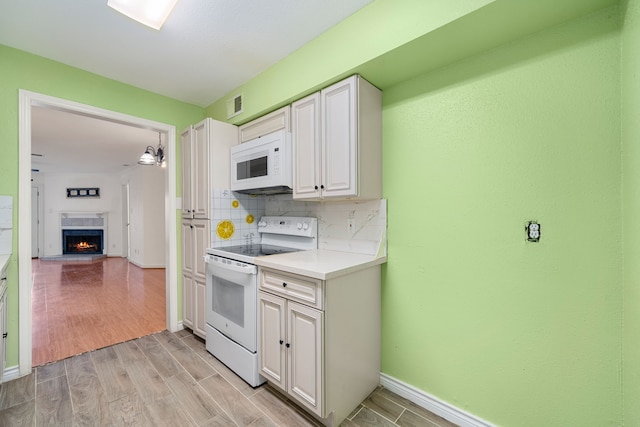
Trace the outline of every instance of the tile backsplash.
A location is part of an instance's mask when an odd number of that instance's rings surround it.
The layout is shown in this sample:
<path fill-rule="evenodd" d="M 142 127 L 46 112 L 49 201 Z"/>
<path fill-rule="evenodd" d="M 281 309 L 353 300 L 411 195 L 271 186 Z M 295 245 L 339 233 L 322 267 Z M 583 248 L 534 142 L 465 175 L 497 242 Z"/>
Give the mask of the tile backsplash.
<path fill-rule="evenodd" d="M 233 192 L 227 189 L 214 189 L 212 196 L 212 234 L 211 239 L 212 247 L 258 243 L 259 237 L 257 223 L 261 216 L 305 216 L 318 218 L 318 248 L 382 256 L 386 256 L 386 231 L 387 217 L 386 200 L 323 202 L 308 202 L 293 200 L 291 195 L 259 196 L 251 196 Z M 353 225 L 351 230 L 349 224 Z"/>
<path fill-rule="evenodd" d="M 382 256 L 386 256 L 386 240 L 387 210 L 386 199 L 361 201 L 341 201 L 307 202 L 293 200 L 290 195 L 278 195 L 274 196 L 266 196 L 265 215 L 280 216 L 308 216 L 318 218 L 318 248 L 323 249 Z M 349 224 L 354 226 L 349 230 Z"/>
<path fill-rule="evenodd" d="M 0 195 L 0 254 L 11 254 L 12 250 L 13 206 L 13 196 Z"/>
<path fill-rule="evenodd" d="M 235 193 L 227 189 L 214 189 L 212 196 L 211 241 L 212 247 L 216 247 L 245 244 L 258 243 L 259 239 L 257 224 L 259 219 L 264 215 L 265 209 L 265 201 L 264 197 L 247 195 L 239 193 Z"/>

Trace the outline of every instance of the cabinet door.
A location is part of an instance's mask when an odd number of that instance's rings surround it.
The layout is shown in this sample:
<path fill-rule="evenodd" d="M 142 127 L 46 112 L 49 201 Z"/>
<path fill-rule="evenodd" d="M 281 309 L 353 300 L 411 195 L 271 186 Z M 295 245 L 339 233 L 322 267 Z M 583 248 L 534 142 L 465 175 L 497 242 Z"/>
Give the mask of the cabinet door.
<path fill-rule="evenodd" d="M 182 218 L 192 218 L 192 180 L 191 176 L 192 168 L 191 164 L 192 152 L 191 154 L 192 146 L 192 127 L 190 126 L 181 133 L 181 143 L 182 165 Z"/>
<path fill-rule="evenodd" d="M 193 257 L 193 271 L 194 277 L 204 280 L 206 276 L 206 264 L 204 261 L 206 250 L 210 245 L 211 236 L 210 235 L 210 220 L 194 220 L 192 223 L 192 231 L 193 235 L 192 239 L 193 251 L 192 249 Z"/>
<path fill-rule="evenodd" d="M 317 415 L 322 417 L 322 396 L 323 360 L 322 356 L 323 342 L 323 312 L 308 307 L 300 304 L 287 301 L 287 343 L 291 343 L 288 349 L 288 393 L 298 401 Z"/>
<path fill-rule="evenodd" d="M 292 104 L 293 173 L 293 199 L 320 198 L 321 178 L 320 174 L 321 160 L 321 140 L 320 93 L 315 93 Z"/>
<path fill-rule="evenodd" d="M 5 292 L 0 302 L 0 384 L 2 381 L 4 372 L 6 365 L 6 344 L 7 322 L 7 293 Z"/>
<path fill-rule="evenodd" d="M 206 315 L 205 311 L 206 307 L 206 285 L 204 279 L 194 278 L 193 283 L 194 293 L 193 300 L 194 312 L 192 329 L 195 334 L 203 338 L 206 338 L 205 324 L 206 322 Z"/>
<path fill-rule="evenodd" d="M 258 317 L 259 331 L 258 361 L 260 373 L 268 379 L 273 384 L 286 391 L 285 368 L 285 359 L 286 355 L 285 348 L 285 299 L 262 292 L 258 292 L 259 300 Z"/>
<path fill-rule="evenodd" d="M 251 121 L 242 125 L 238 128 L 239 132 L 239 142 L 243 143 L 276 131 L 281 129 L 290 130 L 290 108 L 288 105 L 280 109 Z"/>
<path fill-rule="evenodd" d="M 194 328 L 194 317 L 195 313 L 194 306 L 194 296 L 195 294 L 193 276 L 190 274 L 183 274 L 182 278 L 183 280 L 183 324 L 193 330 Z"/>
<path fill-rule="evenodd" d="M 323 160 L 322 179 L 324 187 L 323 197 L 357 196 L 357 83 L 355 75 L 321 91 L 322 115 L 322 156 Z"/>
<path fill-rule="evenodd" d="M 182 220 L 182 258 L 183 264 L 182 266 L 183 274 L 193 275 L 195 269 L 193 247 L 194 249 L 194 242 L 193 221 L 189 220 Z"/>
<path fill-rule="evenodd" d="M 210 148 L 209 139 L 209 119 L 207 119 L 193 126 L 193 138 L 192 163 L 193 167 L 192 174 L 192 190 L 193 198 L 192 202 L 193 218 L 206 219 L 210 218 L 210 203 L 211 203 L 209 191 L 210 187 L 209 180 L 209 152 Z"/>

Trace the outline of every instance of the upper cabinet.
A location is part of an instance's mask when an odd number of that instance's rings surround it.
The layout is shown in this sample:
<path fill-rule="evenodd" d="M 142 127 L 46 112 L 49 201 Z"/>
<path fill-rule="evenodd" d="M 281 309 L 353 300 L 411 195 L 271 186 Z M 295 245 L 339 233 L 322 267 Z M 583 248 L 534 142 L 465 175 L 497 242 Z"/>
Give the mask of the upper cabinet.
<path fill-rule="evenodd" d="M 258 118 L 239 127 L 239 142 L 243 143 L 276 131 L 283 129 L 289 132 L 290 128 L 290 106 L 288 105 L 284 107 Z"/>
<path fill-rule="evenodd" d="M 238 127 L 208 118 L 184 130 L 181 135 L 182 149 L 182 217 L 194 219 L 210 219 L 210 193 L 212 188 L 229 188 L 229 147 L 237 144 L 238 136 Z"/>
<path fill-rule="evenodd" d="M 382 92 L 359 76 L 355 75 L 291 104 L 291 127 L 293 139 L 293 199 L 376 199 L 382 197 Z"/>

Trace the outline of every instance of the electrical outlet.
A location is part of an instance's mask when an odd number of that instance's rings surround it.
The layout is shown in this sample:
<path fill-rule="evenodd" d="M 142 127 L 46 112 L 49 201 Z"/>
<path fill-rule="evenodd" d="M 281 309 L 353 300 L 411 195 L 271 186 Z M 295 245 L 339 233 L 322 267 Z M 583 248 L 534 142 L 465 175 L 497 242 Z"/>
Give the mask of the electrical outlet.
<path fill-rule="evenodd" d="M 526 230 L 526 240 L 530 242 L 539 242 L 541 235 L 541 227 L 539 223 L 535 221 L 530 221 L 526 223 L 525 232 Z"/>
<path fill-rule="evenodd" d="M 348 230 L 350 236 L 353 236 L 355 232 L 355 220 L 352 218 L 348 218 L 347 222 Z"/>

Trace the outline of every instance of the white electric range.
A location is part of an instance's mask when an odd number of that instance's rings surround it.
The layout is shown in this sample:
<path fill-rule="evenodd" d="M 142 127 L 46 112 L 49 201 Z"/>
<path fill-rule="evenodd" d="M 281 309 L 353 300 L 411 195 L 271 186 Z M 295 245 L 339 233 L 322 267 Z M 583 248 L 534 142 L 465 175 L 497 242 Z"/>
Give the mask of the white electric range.
<path fill-rule="evenodd" d="M 206 349 L 231 369 L 254 388 L 266 381 L 258 372 L 257 337 L 257 267 L 253 260 L 258 257 L 317 248 L 317 219 L 308 217 L 264 216 L 258 223 L 260 238 L 260 244 L 239 245 L 224 247 L 208 248 L 205 260 L 207 265 L 206 280 Z"/>

